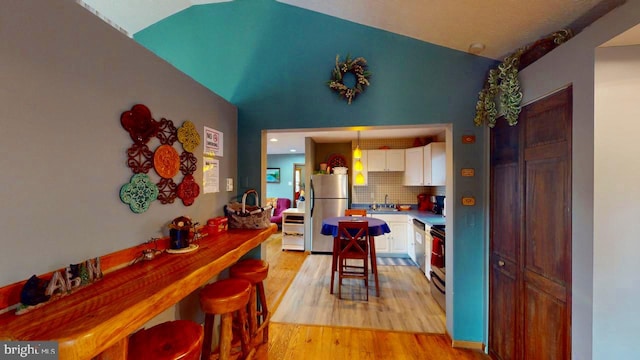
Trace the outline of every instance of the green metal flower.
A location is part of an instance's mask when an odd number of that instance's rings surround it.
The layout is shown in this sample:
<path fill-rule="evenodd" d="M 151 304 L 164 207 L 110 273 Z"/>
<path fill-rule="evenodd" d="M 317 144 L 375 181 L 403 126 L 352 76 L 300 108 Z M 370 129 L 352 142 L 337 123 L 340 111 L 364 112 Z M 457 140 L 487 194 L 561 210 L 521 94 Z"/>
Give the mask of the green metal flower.
<path fill-rule="evenodd" d="M 146 174 L 139 173 L 132 176 L 132 177 L 129 183 L 123 185 L 120 190 L 120 197 L 123 202 L 129 205 L 131 210 L 135 213 L 142 213 L 148 210 L 151 202 L 156 200 L 159 192 L 158 188 L 150 179 Z"/>

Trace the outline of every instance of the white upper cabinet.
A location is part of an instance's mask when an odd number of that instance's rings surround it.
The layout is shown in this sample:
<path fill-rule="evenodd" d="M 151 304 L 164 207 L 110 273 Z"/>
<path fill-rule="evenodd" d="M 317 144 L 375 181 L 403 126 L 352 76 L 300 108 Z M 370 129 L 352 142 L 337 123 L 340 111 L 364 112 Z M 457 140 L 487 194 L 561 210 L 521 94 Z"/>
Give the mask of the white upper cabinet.
<path fill-rule="evenodd" d="M 407 186 L 420 186 L 424 185 L 423 179 L 424 173 L 423 169 L 423 165 L 424 147 L 416 147 L 412 148 L 405 149 L 405 162 L 404 185 Z"/>
<path fill-rule="evenodd" d="M 446 179 L 446 163 L 445 142 L 433 142 L 424 146 L 423 161 L 423 181 L 425 186 L 444 186 Z"/>
<path fill-rule="evenodd" d="M 368 172 L 397 171 L 405 171 L 405 149 L 386 149 L 384 150 L 368 150 Z"/>

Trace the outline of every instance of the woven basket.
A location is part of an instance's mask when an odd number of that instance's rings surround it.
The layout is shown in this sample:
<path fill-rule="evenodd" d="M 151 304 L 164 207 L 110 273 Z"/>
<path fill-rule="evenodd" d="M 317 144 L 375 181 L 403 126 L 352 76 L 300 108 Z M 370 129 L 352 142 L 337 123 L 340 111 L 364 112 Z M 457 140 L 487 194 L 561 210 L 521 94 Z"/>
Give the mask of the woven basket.
<path fill-rule="evenodd" d="M 271 224 L 270 220 L 273 206 L 259 207 L 261 206 L 247 206 L 246 202 L 248 195 L 253 195 L 255 198 L 255 203 L 259 205 L 259 196 L 256 190 L 251 189 L 246 191 L 243 195 L 241 203 L 235 201 L 225 205 L 224 212 L 228 219 L 228 224 L 229 228 L 240 229 L 263 229 L 268 228 Z"/>

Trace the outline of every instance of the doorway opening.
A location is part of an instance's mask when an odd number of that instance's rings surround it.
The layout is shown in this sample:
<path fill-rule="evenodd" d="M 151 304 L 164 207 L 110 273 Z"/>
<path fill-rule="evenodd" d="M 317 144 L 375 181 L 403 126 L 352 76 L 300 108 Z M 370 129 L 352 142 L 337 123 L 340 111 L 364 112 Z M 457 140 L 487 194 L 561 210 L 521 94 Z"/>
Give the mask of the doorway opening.
<path fill-rule="evenodd" d="M 293 202 L 292 206 L 297 208 L 297 203 L 300 197 L 300 196 L 304 196 L 305 186 L 304 176 L 305 174 L 305 164 L 298 163 L 294 163 L 293 166 Z"/>

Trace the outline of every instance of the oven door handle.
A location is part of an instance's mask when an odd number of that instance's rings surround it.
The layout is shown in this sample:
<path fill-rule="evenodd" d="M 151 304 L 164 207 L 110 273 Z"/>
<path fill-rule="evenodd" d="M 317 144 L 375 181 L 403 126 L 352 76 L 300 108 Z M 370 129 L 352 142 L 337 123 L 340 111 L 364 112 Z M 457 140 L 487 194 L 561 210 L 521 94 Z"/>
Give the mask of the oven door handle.
<path fill-rule="evenodd" d="M 445 290 L 446 286 L 444 282 L 436 275 L 434 271 L 430 271 L 430 274 L 431 280 L 436 289 L 443 294 L 445 294 Z"/>

